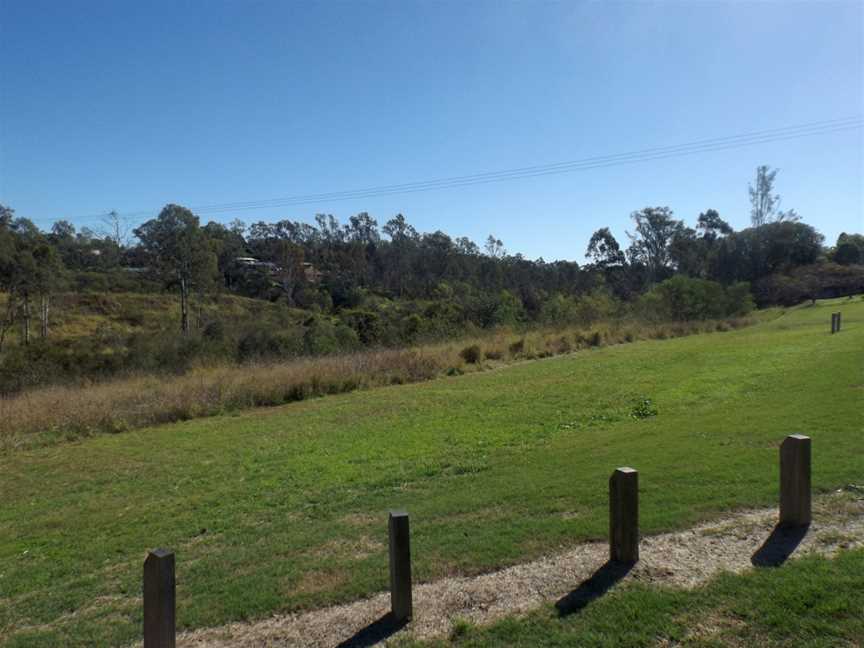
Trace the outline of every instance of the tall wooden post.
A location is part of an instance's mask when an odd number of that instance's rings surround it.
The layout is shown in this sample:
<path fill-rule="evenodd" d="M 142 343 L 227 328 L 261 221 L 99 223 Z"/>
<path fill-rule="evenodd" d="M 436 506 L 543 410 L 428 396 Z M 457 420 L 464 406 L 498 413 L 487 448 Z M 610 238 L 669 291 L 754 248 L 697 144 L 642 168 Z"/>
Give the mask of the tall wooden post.
<path fill-rule="evenodd" d="M 391 610 L 392 618 L 397 622 L 405 622 L 413 616 L 411 565 L 410 547 L 409 520 L 408 513 L 403 511 L 391 511 L 389 515 L 389 554 L 390 570 Z"/>
<path fill-rule="evenodd" d="M 175 648 L 175 558 L 173 552 L 162 549 L 157 549 L 148 554 L 144 564 L 143 602 L 144 606 L 144 648 Z"/>
<path fill-rule="evenodd" d="M 810 524 L 812 519 L 811 504 L 811 439 L 806 436 L 795 434 L 786 437 L 780 446 L 780 524 L 788 526 L 800 526 Z"/>
<path fill-rule="evenodd" d="M 638 471 L 628 467 L 623 467 L 615 470 L 609 479 L 609 524 L 610 560 L 615 562 L 632 563 L 639 560 L 638 490 Z"/>

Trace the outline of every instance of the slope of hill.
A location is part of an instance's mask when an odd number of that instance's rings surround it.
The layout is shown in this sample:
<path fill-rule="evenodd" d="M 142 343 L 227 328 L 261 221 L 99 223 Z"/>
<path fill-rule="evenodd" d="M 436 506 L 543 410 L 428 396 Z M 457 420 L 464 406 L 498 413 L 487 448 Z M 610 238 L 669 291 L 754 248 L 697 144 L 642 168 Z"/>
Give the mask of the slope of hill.
<path fill-rule="evenodd" d="M 177 550 L 179 627 L 201 627 L 351 599 L 386 589 L 386 510 L 400 507 L 411 511 L 416 581 L 457 573 L 471 574 L 522 561 L 606 533 L 606 480 L 613 467 L 631 464 L 642 472 L 642 532 L 650 534 L 687 526 L 733 508 L 771 505 L 776 496 L 778 442 L 790 432 L 814 437 L 814 490 L 826 491 L 862 478 L 860 409 L 864 398 L 864 301 L 841 301 L 796 308 L 774 321 L 731 332 L 620 345 L 437 381 L 343 394 L 272 409 L 161 426 L 54 447 L 17 451 L 0 456 L 0 584 L 0 635 L 7 646 L 117 644 L 139 636 L 141 561 L 147 549 L 163 545 Z M 843 311 L 843 332 L 828 334 L 829 315 Z"/>
<path fill-rule="evenodd" d="M 116 292 L 81 292 L 56 294 L 51 300 L 50 340 L 63 343 L 110 332 L 126 334 L 159 332 L 167 334 L 179 335 L 180 308 L 179 299 L 174 293 Z M 248 321 L 261 318 L 266 322 L 296 322 L 309 314 L 263 300 L 225 294 L 208 296 L 193 302 L 193 319 L 205 324 L 217 319 Z M 8 296 L 0 293 L 0 308 L 5 309 Z M 9 337 L 17 337 L 20 331 L 16 328 Z M 38 333 L 34 320 L 33 338 Z"/>
<path fill-rule="evenodd" d="M 185 338 L 179 332 L 180 308 L 176 295 L 155 293 L 65 293 L 54 297 L 51 302 L 47 337 L 43 338 L 40 318 L 34 311 L 30 321 L 30 344 L 24 344 L 24 322 L 20 309 L 14 326 L 2 325 L 2 353 L 0 357 L 0 394 L 6 395 L 37 387 L 61 384 L 90 384 L 124 375 L 147 373 L 153 374 L 182 373 L 197 365 L 254 358 L 273 340 L 290 340 L 302 348 L 304 324 L 312 314 L 265 301 L 227 295 L 215 295 L 193 301 L 191 315 L 196 331 Z M 0 312 L 5 312 L 8 296 L 0 295 Z"/>

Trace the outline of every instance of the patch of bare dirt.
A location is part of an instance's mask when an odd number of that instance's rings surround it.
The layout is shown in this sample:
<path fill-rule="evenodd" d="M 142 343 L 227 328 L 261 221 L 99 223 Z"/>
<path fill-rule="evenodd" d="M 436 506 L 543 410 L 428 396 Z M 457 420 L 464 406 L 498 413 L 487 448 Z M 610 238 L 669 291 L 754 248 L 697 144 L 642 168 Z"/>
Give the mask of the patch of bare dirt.
<path fill-rule="evenodd" d="M 606 543 L 586 543 L 566 552 L 479 576 L 448 578 L 414 587 L 414 620 L 389 638 L 407 635 L 418 639 L 447 636 L 456 618 L 483 625 L 507 616 L 522 614 L 549 602 L 581 607 L 610 587 L 634 581 L 694 588 L 723 571 L 739 572 L 757 565 L 771 565 L 812 552 L 829 556 L 839 550 L 864 546 L 864 497 L 852 489 L 814 499 L 814 522 L 805 533 L 775 530 L 776 508 L 743 512 L 680 532 L 642 538 L 639 562 L 630 570 L 607 565 L 608 549 Z M 382 619 L 389 610 L 389 593 L 381 593 L 368 599 L 314 611 L 277 616 L 250 623 L 236 623 L 184 633 L 178 637 L 178 646 L 193 648 L 282 646 L 317 648 L 358 645 L 372 646 L 379 637 L 384 644 L 389 637 Z M 710 626 L 701 631 L 710 636 Z"/>

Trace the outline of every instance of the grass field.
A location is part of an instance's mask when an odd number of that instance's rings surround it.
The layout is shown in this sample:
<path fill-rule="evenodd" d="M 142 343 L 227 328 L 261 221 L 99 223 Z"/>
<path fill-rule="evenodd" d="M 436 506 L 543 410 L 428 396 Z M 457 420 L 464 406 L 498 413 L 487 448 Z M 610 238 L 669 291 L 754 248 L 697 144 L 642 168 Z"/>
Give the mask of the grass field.
<path fill-rule="evenodd" d="M 93 383 L 74 383 L 31 388 L 0 399 L 0 452 L 61 443 L 103 433 L 113 433 L 266 406 L 276 406 L 317 397 L 397 384 L 413 383 L 458 374 L 481 371 L 524 360 L 549 357 L 577 350 L 649 339 L 661 339 L 740 328 L 777 315 L 773 309 L 752 317 L 701 321 L 650 323 L 631 320 L 598 322 L 590 327 L 567 325 L 518 330 L 500 328 L 442 342 L 422 344 L 407 348 L 377 348 L 318 356 L 279 358 L 241 364 L 228 358 L 212 359 L 179 374 L 142 371 Z M 85 357 L 97 353 L 91 348 L 86 349 Z M 174 357 L 181 352 L 175 348 L 167 355 Z"/>
<path fill-rule="evenodd" d="M 401 642 L 399 648 L 493 648 L 505 645 L 512 648 L 604 648 L 618 648 L 668 645 L 702 648 L 758 646 L 762 648 L 860 646 L 864 633 L 864 549 L 844 553 L 834 559 L 811 557 L 790 563 L 782 569 L 760 570 L 741 575 L 725 574 L 705 587 L 692 591 L 636 586 L 620 591 L 614 590 L 577 613 L 562 616 L 551 606 L 521 619 L 510 619 L 480 630 L 457 622 L 449 639 L 425 643 Z"/>
<path fill-rule="evenodd" d="M 824 491 L 863 477 L 864 301 L 843 301 L 796 308 L 769 322 L 736 331 L 609 347 L 452 378 L 338 395 L 276 408 L 144 429 L 57 446 L 16 451 L 0 457 L 0 641 L 8 646 L 99 645 L 129 641 L 140 635 L 140 568 L 147 549 L 162 545 L 177 550 L 178 625 L 187 629 L 360 597 L 387 588 L 386 510 L 399 507 L 411 511 L 415 578 L 422 581 L 448 574 L 484 571 L 606 534 L 606 481 L 613 467 L 628 464 L 641 470 L 641 528 L 646 534 L 682 527 L 729 509 L 775 502 L 778 442 L 788 433 L 805 433 L 814 438 L 814 488 Z M 647 398 L 658 408 L 656 416 L 637 418 L 631 413 Z M 843 311 L 843 333 L 829 336 L 830 311 Z"/>

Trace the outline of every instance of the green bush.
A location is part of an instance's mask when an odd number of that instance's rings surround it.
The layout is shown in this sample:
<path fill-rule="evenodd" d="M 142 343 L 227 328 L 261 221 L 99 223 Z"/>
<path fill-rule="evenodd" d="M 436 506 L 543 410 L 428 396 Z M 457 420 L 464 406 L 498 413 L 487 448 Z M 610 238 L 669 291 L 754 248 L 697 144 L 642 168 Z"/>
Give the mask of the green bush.
<path fill-rule="evenodd" d="M 415 313 L 408 316 L 403 319 L 401 325 L 401 336 L 406 342 L 413 343 L 420 337 L 424 329 L 424 321 L 422 317 Z"/>
<path fill-rule="evenodd" d="M 296 331 L 281 331 L 262 326 L 246 331 L 239 339 L 237 345 L 237 357 L 240 362 L 270 358 L 283 358 L 301 355 L 305 349 L 302 337 Z"/>
<path fill-rule="evenodd" d="M 646 319 L 657 321 L 681 321 L 715 319 L 745 314 L 753 309 L 754 305 L 747 283 L 735 283 L 727 289 L 717 282 L 679 275 L 666 280 L 655 286 L 639 300 L 638 308 Z"/>
<path fill-rule="evenodd" d="M 576 305 L 573 312 L 574 321 L 578 323 L 586 326 L 598 321 L 612 318 L 617 310 L 617 305 L 614 299 L 608 294 L 602 291 L 597 291 L 581 297 L 576 300 Z"/>
<path fill-rule="evenodd" d="M 304 333 L 304 347 L 307 354 L 312 355 L 324 355 L 335 354 L 341 350 L 341 345 L 339 339 L 336 334 L 336 328 L 331 320 L 324 318 L 314 317 L 306 322 L 306 329 Z"/>
<path fill-rule="evenodd" d="M 726 288 L 727 302 L 727 316 L 742 316 L 748 314 L 756 308 L 749 282 L 738 282 L 731 285 Z"/>
<path fill-rule="evenodd" d="M 572 298 L 559 294 L 555 294 L 541 304 L 538 318 L 541 322 L 553 324 L 570 322 L 576 320 L 577 302 Z"/>
<path fill-rule="evenodd" d="M 379 345 L 385 342 L 385 325 L 380 316 L 373 311 L 360 309 L 351 309 L 343 311 L 339 316 L 343 323 L 355 331 L 361 343 L 365 346 L 374 346 Z"/>

